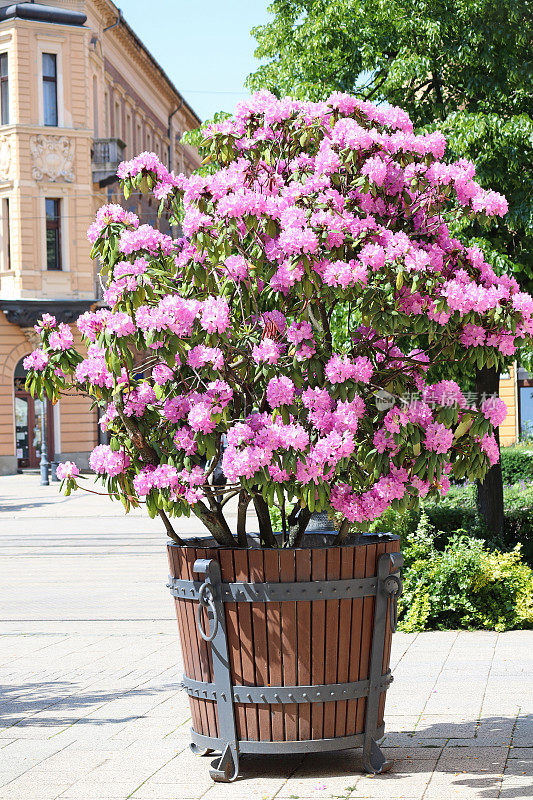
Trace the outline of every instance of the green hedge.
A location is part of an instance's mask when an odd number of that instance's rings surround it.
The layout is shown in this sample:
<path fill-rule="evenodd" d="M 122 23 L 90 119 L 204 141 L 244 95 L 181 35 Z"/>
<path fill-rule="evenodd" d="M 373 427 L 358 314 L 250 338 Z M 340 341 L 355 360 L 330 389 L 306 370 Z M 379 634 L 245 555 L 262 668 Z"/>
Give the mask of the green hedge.
<path fill-rule="evenodd" d="M 501 463 L 503 480 L 504 484 L 513 484 L 522 480 L 526 481 L 533 481 L 533 447 L 514 446 L 501 449 Z"/>
<path fill-rule="evenodd" d="M 475 499 L 475 484 L 468 484 L 453 486 L 445 497 L 438 502 L 426 503 L 423 508 L 436 532 L 435 544 L 438 549 L 443 549 L 447 541 L 460 530 L 465 530 L 471 535 L 484 540 L 490 545 L 504 551 L 510 551 L 520 543 L 523 559 L 533 567 L 533 482 L 528 484 L 520 483 L 504 487 L 504 501 L 505 511 L 503 536 L 497 539 L 485 529 L 477 514 Z M 389 531 L 397 534 L 404 538 L 416 530 L 421 518 L 421 511 L 409 512 L 401 516 L 390 509 L 371 526 L 372 531 Z"/>
<path fill-rule="evenodd" d="M 508 553 L 489 548 L 483 540 L 468 535 L 464 530 L 449 537 L 443 549 L 439 549 L 437 542 L 442 533 L 434 529 L 424 512 L 415 531 L 404 535 L 402 546 L 405 561 L 404 590 L 399 607 L 400 628 L 407 632 L 436 629 L 486 629 L 502 631 L 533 626 L 533 570 L 521 560 L 520 544 Z"/>

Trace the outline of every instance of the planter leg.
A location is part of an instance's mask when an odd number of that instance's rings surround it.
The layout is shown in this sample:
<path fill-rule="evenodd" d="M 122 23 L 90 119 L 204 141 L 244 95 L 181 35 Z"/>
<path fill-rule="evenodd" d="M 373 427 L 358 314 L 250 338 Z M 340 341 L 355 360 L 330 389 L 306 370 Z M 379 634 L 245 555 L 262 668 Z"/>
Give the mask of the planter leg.
<path fill-rule="evenodd" d="M 226 783 L 233 782 L 238 777 L 239 767 L 237 752 L 230 744 L 227 744 L 219 760 L 214 762 L 210 771 L 210 775 L 213 781 Z"/>
<path fill-rule="evenodd" d="M 379 556 L 377 573 L 378 583 L 374 609 L 373 638 L 369 676 L 370 685 L 366 704 L 365 723 L 365 735 L 363 749 L 364 770 L 371 773 L 381 773 L 391 768 L 391 762 L 387 762 L 375 739 L 377 729 L 380 695 L 380 682 L 382 675 L 382 670 L 388 609 L 392 612 L 395 607 L 390 598 L 395 598 L 401 589 L 401 581 L 397 574 L 403 563 L 402 555 L 395 553 L 389 553 Z M 395 630 L 395 614 L 391 613 L 389 622 L 391 629 Z"/>
<path fill-rule="evenodd" d="M 189 746 L 193 754 L 200 756 L 203 756 L 211 754 L 214 751 L 206 747 L 202 747 L 193 742 L 191 742 Z"/>
<path fill-rule="evenodd" d="M 238 744 L 234 713 L 232 678 L 231 674 L 225 623 L 225 615 L 220 586 L 221 582 L 220 567 L 216 561 L 207 559 L 199 559 L 194 562 L 193 571 L 205 575 L 205 580 L 200 590 L 197 621 L 198 630 L 203 639 L 211 643 L 211 648 L 214 678 L 217 690 L 216 699 L 220 733 L 220 737 L 225 744 L 220 760 L 214 762 L 210 771 L 211 778 L 218 782 L 231 782 L 237 778 L 239 769 Z M 209 607 L 212 615 L 210 625 L 211 629 L 208 635 L 201 626 L 201 605 Z"/>
<path fill-rule="evenodd" d="M 379 774 L 390 770 L 392 763 L 391 761 L 387 761 L 382 751 L 374 739 L 368 737 L 365 741 L 363 752 L 364 768 L 367 773 Z"/>

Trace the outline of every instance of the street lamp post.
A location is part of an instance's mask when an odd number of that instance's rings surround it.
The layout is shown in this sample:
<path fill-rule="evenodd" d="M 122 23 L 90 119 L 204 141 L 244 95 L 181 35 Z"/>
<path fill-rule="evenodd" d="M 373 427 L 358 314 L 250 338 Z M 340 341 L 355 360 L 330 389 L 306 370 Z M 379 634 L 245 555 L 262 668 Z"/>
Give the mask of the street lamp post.
<path fill-rule="evenodd" d="M 47 443 L 46 428 L 47 406 L 47 397 L 43 394 L 41 418 L 41 446 L 40 469 L 41 485 L 49 485 L 49 468 Z"/>

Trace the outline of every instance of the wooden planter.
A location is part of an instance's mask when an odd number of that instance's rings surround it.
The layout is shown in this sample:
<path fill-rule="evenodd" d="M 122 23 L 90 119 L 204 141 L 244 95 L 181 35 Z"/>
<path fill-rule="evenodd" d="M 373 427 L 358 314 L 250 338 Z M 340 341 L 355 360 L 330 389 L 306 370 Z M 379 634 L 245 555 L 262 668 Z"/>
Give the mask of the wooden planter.
<path fill-rule="evenodd" d="M 190 697 L 193 751 L 201 754 L 217 749 L 223 754 L 211 774 L 214 780 L 233 780 L 238 774 L 238 753 L 313 752 L 363 746 L 365 769 L 379 773 L 388 766 L 375 741 L 384 735 L 383 720 L 386 690 L 392 679 L 389 669 L 391 634 L 395 624 L 395 600 L 402 586 L 397 571 L 401 565 L 398 537 L 389 535 L 359 536 L 343 547 L 328 547 L 331 534 L 313 534 L 306 548 L 271 550 L 206 547 L 212 540 L 194 540 L 186 548 L 169 543 L 170 588 L 175 600 L 185 670 L 183 684 Z"/>

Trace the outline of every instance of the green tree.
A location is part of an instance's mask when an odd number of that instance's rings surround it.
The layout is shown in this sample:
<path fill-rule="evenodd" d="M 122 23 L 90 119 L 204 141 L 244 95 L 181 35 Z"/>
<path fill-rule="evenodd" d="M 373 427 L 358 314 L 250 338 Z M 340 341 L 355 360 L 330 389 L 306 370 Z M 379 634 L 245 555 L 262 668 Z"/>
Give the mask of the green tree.
<path fill-rule="evenodd" d="M 530 292 L 533 287 L 533 198 L 532 191 L 533 119 L 531 47 L 533 20 L 531 0 L 330 0 L 273 0 L 270 10 L 274 19 L 252 31 L 258 42 L 256 56 L 264 62 L 248 79 L 249 87 L 316 100 L 325 99 L 333 90 L 359 94 L 362 99 L 398 105 L 408 111 L 417 129 L 437 127 L 448 137 L 448 156 L 471 159 L 476 164 L 479 183 L 506 194 L 510 211 L 503 219 L 483 225 L 479 221 L 463 223 L 461 239 L 481 247 L 487 259 L 498 270 L 513 274 Z M 478 507 L 488 526 L 499 533 L 503 525 L 503 494 L 500 464 L 491 469 L 483 485 L 478 485 Z M 499 374 L 493 369 L 485 369 L 467 377 L 481 394 L 498 392 Z M 521 359 L 527 361 L 532 354 L 522 352 Z"/>

